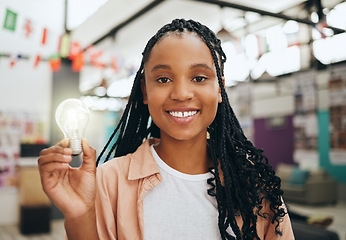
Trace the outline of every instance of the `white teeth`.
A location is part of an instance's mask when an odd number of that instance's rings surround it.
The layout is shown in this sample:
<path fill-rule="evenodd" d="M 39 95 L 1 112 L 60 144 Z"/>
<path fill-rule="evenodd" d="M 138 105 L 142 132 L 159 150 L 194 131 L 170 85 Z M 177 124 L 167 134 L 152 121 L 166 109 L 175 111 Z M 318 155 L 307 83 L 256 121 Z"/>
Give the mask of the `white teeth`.
<path fill-rule="evenodd" d="M 187 117 L 195 115 L 197 112 L 198 111 L 191 111 L 183 112 L 179 112 L 175 111 L 177 112 L 169 112 L 169 114 L 175 117 L 181 117 L 179 118 L 186 117 Z"/>

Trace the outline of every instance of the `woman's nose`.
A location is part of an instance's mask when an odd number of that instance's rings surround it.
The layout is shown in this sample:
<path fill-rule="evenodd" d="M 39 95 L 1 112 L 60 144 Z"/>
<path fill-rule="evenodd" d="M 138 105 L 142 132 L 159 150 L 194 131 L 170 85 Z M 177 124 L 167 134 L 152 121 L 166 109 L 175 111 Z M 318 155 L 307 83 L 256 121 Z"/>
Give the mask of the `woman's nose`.
<path fill-rule="evenodd" d="M 172 100 L 183 101 L 189 100 L 193 98 L 194 95 L 193 88 L 188 80 L 178 80 L 173 82 L 170 96 Z"/>

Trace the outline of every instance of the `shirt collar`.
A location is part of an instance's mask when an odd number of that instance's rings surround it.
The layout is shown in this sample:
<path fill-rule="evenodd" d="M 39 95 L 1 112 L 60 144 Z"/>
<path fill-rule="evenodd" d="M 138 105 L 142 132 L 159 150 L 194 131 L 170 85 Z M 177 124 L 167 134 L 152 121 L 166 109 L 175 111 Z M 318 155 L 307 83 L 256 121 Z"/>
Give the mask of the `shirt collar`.
<path fill-rule="evenodd" d="M 154 174 L 159 173 L 159 169 L 152 155 L 150 148 L 151 145 L 159 143 L 160 140 L 151 138 L 152 139 L 148 139 L 133 153 L 131 157 L 129 169 L 128 180 L 136 180 L 150 176 Z"/>

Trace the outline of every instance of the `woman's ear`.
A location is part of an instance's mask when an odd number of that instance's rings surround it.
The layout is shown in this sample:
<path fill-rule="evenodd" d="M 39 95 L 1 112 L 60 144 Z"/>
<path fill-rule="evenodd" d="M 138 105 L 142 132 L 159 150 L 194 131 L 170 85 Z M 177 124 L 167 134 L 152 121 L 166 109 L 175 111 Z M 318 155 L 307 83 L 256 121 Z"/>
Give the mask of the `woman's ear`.
<path fill-rule="evenodd" d="M 219 85 L 218 101 L 218 103 L 221 103 L 222 102 L 221 89 Z M 224 89 L 225 87 L 225 79 L 223 75 L 222 77 L 222 82 Z"/>
<path fill-rule="evenodd" d="M 143 97 L 143 102 L 144 104 L 148 104 L 147 95 L 146 87 L 145 83 L 145 79 L 143 77 L 141 80 L 141 84 L 140 84 Z"/>

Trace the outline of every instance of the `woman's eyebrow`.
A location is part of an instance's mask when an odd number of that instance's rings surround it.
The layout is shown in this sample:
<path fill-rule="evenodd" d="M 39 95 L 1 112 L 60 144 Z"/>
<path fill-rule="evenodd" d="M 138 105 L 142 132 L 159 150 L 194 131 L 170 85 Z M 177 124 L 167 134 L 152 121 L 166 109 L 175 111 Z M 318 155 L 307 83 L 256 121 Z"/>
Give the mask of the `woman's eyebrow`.
<path fill-rule="evenodd" d="M 193 64 L 192 63 L 191 68 L 202 68 L 213 71 L 213 67 L 212 69 L 209 65 L 202 63 L 195 63 L 197 64 Z"/>
<path fill-rule="evenodd" d="M 164 64 L 160 65 L 157 65 L 152 68 L 151 72 L 153 72 L 157 70 L 164 69 L 169 70 L 172 68 L 168 65 L 162 65 Z"/>
<path fill-rule="evenodd" d="M 213 67 L 212 69 L 209 65 L 202 63 L 198 63 L 194 64 L 191 64 L 190 68 L 192 69 L 197 68 L 203 68 L 207 70 L 213 71 Z M 172 68 L 168 65 L 161 64 L 154 66 L 151 70 L 151 72 L 153 72 L 157 70 L 163 69 L 167 70 L 171 70 Z"/>

